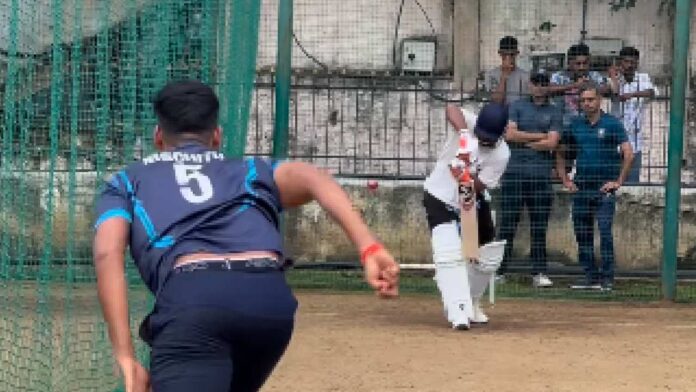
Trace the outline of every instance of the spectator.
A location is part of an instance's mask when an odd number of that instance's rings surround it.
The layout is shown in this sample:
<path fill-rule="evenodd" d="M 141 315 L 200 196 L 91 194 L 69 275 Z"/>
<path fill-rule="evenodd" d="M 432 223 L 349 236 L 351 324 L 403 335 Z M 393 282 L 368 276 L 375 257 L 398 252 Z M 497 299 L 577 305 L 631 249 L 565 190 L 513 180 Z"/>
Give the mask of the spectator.
<path fill-rule="evenodd" d="M 599 86 L 599 93 L 609 92 L 605 79 L 600 73 L 590 70 L 590 51 L 588 45 L 582 44 L 572 45 L 567 52 L 567 70 L 554 72 L 551 76 L 548 91 L 552 95 L 557 97 L 552 101 L 563 110 L 564 118 L 564 126 L 568 126 L 572 118 L 579 114 L 580 108 L 578 101 L 580 87 L 589 81 L 594 83 Z"/>
<path fill-rule="evenodd" d="M 645 99 L 654 97 L 655 91 L 650 76 L 646 73 L 636 72 L 639 64 L 639 51 L 633 47 L 623 47 L 620 52 L 620 62 L 618 67 L 611 67 L 609 71 L 609 84 L 612 91 L 611 114 L 622 120 L 629 141 L 634 151 L 634 162 L 627 179 L 630 182 L 639 182 L 642 153 L 642 143 L 641 139 L 642 119 Z"/>
<path fill-rule="evenodd" d="M 500 236 L 501 240 L 506 240 L 505 256 L 499 272 L 503 276 L 512 252 L 514 236 L 522 209 L 526 206 L 530 217 L 530 231 L 531 237 L 530 256 L 532 263 L 533 286 L 538 287 L 552 287 L 552 282 L 546 275 L 546 236 L 550 211 L 552 203 L 551 174 L 553 166 L 553 157 L 552 152 L 558 145 L 562 124 L 562 115 L 560 109 L 549 102 L 545 89 L 549 84 L 548 76 L 540 73 L 532 76 L 530 86 L 532 98 L 519 100 L 510 105 L 509 122 L 505 137 L 511 149 L 510 162 L 502 179 L 501 221 Z"/>
<path fill-rule="evenodd" d="M 487 72 L 485 76 L 485 87 L 487 91 L 491 93 L 491 100 L 497 103 L 505 104 L 509 104 L 529 94 L 528 88 L 529 72 L 517 67 L 516 60 L 519 53 L 517 38 L 510 36 L 505 36 L 499 42 L 499 54 L 501 58 L 501 65 Z"/>
<path fill-rule="evenodd" d="M 611 292 L 613 286 L 614 272 L 614 253 L 612 233 L 612 226 L 615 209 L 615 193 L 626 180 L 633 158 L 633 153 L 622 123 L 615 117 L 600 110 L 601 98 L 596 86 L 589 85 L 580 89 L 580 101 L 584 115 L 575 117 L 572 121 L 570 128 L 563 136 L 557 156 L 557 169 L 566 188 L 574 193 L 572 216 L 578 249 L 579 262 L 584 268 L 585 278 L 570 286 L 574 289 L 600 289 Z M 564 149 L 572 145 L 577 151 L 576 167 L 578 172 L 572 181 L 563 169 L 565 165 Z M 602 263 L 601 273 L 596 268 L 594 258 L 594 222 L 596 217 L 600 234 L 600 252 Z"/>
<path fill-rule="evenodd" d="M 580 106 L 578 100 L 580 87 L 584 85 L 588 82 L 592 82 L 598 86 L 600 94 L 609 92 L 609 88 L 606 84 L 606 80 L 600 73 L 590 70 L 591 59 L 590 58 L 590 49 L 586 44 L 582 43 L 570 46 L 567 52 L 567 70 L 554 72 L 551 76 L 550 85 L 548 89 L 549 95 L 554 96 L 553 101 L 562 111 L 563 115 L 563 125 L 564 129 L 569 127 L 572 119 L 580 114 Z M 567 174 L 572 171 L 572 163 L 575 159 L 575 152 L 569 149 L 565 151 L 568 165 L 565 169 Z"/>

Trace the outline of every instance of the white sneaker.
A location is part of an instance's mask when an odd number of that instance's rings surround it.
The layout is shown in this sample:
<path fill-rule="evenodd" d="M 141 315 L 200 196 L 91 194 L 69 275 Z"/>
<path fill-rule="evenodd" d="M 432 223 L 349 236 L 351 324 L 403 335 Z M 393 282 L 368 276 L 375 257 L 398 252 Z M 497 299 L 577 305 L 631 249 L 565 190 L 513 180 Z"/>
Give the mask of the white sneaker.
<path fill-rule="evenodd" d="M 469 322 L 461 321 L 457 321 L 459 322 L 455 322 L 452 324 L 452 328 L 456 330 L 469 330 L 470 328 Z"/>
<path fill-rule="evenodd" d="M 550 287 L 554 284 L 553 283 L 546 275 L 540 273 L 540 274 L 535 275 L 533 278 L 533 286 L 537 288 Z"/>
<path fill-rule="evenodd" d="M 479 301 L 474 301 L 473 308 L 473 316 L 470 321 L 475 324 L 483 324 L 488 323 L 489 319 L 487 315 L 481 309 Z"/>

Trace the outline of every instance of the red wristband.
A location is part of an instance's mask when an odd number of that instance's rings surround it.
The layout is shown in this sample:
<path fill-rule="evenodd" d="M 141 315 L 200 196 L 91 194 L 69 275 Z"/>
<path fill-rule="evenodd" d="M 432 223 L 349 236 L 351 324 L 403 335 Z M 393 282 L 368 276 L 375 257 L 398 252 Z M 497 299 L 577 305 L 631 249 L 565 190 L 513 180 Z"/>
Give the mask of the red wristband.
<path fill-rule="evenodd" d="M 379 243 L 373 243 L 367 247 L 361 252 L 360 257 L 361 264 L 364 265 L 367 257 L 383 249 L 383 245 Z"/>

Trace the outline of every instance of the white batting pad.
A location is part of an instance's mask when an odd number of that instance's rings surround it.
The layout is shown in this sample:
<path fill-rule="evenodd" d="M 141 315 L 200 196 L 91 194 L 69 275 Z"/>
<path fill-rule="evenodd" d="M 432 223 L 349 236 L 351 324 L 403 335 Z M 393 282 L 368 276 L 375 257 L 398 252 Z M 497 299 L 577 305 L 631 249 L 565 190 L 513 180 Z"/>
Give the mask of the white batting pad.
<path fill-rule="evenodd" d="M 493 275 L 500 265 L 503 259 L 504 249 L 506 242 L 505 240 L 488 243 L 479 248 L 480 258 L 478 263 L 469 263 L 467 267 L 470 287 L 471 291 L 471 297 L 475 300 L 480 299 L 484 294 Z"/>
<path fill-rule="evenodd" d="M 468 275 L 470 286 L 470 293 L 471 297 L 475 300 L 480 299 L 486 290 L 488 286 L 492 273 L 488 272 L 483 272 L 477 268 L 475 263 L 469 263 L 467 266 Z"/>
<path fill-rule="evenodd" d="M 480 247 L 479 252 L 480 256 L 479 261 L 476 266 L 480 271 L 493 273 L 499 268 L 501 263 L 502 263 L 506 241 L 502 240 L 503 241 L 496 241 L 488 243 Z"/>
<path fill-rule="evenodd" d="M 436 271 L 435 280 L 441 295 L 448 321 L 455 323 L 470 319 L 473 315 L 473 306 L 470 293 L 469 278 L 466 265 L 462 258 L 461 241 L 456 222 L 437 225 L 432 231 L 432 239 L 433 259 Z"/>

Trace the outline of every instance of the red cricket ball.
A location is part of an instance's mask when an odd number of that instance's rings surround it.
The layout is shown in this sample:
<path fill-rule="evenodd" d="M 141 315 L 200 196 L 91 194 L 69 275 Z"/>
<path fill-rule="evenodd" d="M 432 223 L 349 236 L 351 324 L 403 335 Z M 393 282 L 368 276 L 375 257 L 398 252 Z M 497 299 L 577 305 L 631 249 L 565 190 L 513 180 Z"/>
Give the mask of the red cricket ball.
<path fill-rule="evenodd" d="M 370 190 L 374 190 L 378 188 L 378 182 L 375 180 L 369 180 L 368 179 L 367 186 Z"/>

